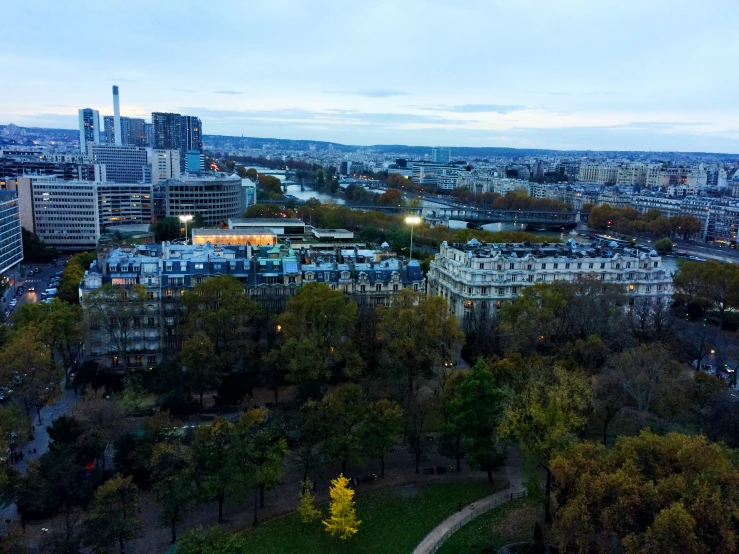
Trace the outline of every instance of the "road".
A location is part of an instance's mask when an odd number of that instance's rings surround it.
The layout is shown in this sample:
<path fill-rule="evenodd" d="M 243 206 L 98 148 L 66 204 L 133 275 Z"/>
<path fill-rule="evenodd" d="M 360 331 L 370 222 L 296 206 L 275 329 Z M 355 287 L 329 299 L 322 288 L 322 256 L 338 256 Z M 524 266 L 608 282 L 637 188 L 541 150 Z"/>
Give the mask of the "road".
<path fill-rule="evenodd" d="M 18 298 L 18 304 L 15 309 L 22 304 L 27 302 L 36 303 L 42 300 L 41 292 L 47 288 L 51 278 L 64 267 L 64 261 L 68 258 L 60 258 L 56 263 L 48 264 L 24 264 L 26 277 L 21 276 L 21 271 L 16 269 L 7 275 L 13 279 L 14 285 L 6 290 L 1 301 L 3 314 L 9 305 L 10 300 L 15 297 L 15 292 L 20 285 L 25 285 L 25 292 Z M 33 414 L 32 417 L 34 439 L 23 447 L 24 458 L 13 466 L 18 470 L 25 473 L 28 462 L 39 458 L 48 450 L 49 438 L 46 428 L 57 418 L 66 414 L 78 399 L 72 390 L 65 390 L 63 381 L 61 385 L 63 394 L 54 405 L 43 408 L 41 412 L 41 424 Z M 17 515 L 17 510 L 15 504 L 4 505 L 0 510 L 0 517 L 2 521 L 14 520 Z M 41 272 L 32 276 L 27 275 L 30 270 L 38 266 Z M 36 292 L 29 292 L 28 287 L 32 285 L 36 288 Z"/>

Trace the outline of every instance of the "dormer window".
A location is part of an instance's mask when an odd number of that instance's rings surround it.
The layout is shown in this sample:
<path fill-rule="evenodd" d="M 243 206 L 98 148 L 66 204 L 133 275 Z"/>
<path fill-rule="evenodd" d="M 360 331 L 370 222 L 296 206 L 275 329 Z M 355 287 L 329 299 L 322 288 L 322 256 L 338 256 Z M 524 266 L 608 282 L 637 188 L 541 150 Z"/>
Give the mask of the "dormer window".
<path fill-rule="evenodd" d="M 128 266 L 122 265 L 120 267 L 120 271 L 123 272 L 128 272 Z"/>

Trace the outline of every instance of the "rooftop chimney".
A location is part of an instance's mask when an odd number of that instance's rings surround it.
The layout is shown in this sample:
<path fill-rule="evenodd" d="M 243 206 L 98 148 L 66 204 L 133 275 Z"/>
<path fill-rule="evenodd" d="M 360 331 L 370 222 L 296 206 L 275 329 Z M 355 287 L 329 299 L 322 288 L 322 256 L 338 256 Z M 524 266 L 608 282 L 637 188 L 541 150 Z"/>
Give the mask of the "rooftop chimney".
<path fill-rule="evenodd" d="M 114 141 L 115 145 L 122 145 L 121 132 L 120 110 L 119 93 L 118 86 L 113 84 L 112 89 L 113 95 L 114 117 Z"/>

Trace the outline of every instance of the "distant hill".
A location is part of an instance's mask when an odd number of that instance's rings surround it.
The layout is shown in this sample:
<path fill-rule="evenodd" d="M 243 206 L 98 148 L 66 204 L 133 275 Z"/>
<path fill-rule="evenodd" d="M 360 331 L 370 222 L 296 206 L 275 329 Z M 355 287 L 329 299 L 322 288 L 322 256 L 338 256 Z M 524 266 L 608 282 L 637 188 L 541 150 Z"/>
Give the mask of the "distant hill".
<path fill-rule="evenodd" d="M 431 153 L 431 146 L 415 145 L 383 145 L 361 146 L 322 141 L 282 139 L 262 137 L 243 137 L 219 135 L 204 135 L 204 144 L 206 149 L 218 152 L 233 148 L 251 148 L 260 149 L 266 145 L 281 150 L 308 151 L 312 148 L 318 151 L 327 151 L 331 149 L 336 152 L 372 151 L 381 154 L 393 154 L 417 159 Z M 561 154 L 570 156 L 615 157 L 630 159 L 643 159 L 647 153 L 651 159 L 668 161 L 701 159 L 705 161 L 732 162 L 739 160 L 738 154 L 690 152 L 563 150 L 541 149 L 523 149 L 504 147 L 460 147 L 450 146 L 453 157 L 473 159 L 530 157 Z M 13 124 L 0 125 L 0 145 L 32 145 L 37 142 L 50 142 L 72 143 L 79 140 L 79 132 L 75 129 L 63 129 L 28 127 L 20 127 Z"/>

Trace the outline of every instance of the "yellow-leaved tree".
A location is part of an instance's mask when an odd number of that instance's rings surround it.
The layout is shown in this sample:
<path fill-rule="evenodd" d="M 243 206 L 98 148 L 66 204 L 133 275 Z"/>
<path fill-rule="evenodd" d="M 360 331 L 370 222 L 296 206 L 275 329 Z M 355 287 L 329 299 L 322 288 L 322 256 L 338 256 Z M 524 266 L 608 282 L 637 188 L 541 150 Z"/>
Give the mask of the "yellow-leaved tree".
<path fill-rule="evenodd" d="M 322 521 L 327 532 L 335 536 L 338 535 L 343 541 L 357 533 L 361 521 L 357 519 L 353 497 L 355 492 L 348 487 L 349 479 L 340 474 L 339 477 L 331 481 L 330 494 L 331 499 L 330 506 L 330 519 Z"/>
<path fill-rule="evenodd" d="M 303 482 L 303 486 L 300 495 L 300 502 L 298 510 L 302 523 L 309 523 L 320 517 L 321 513 L 317 508 L 315 502 L 315 497 L 312 491 L 313 484 L 311 480 L 306 478 Z"/>

